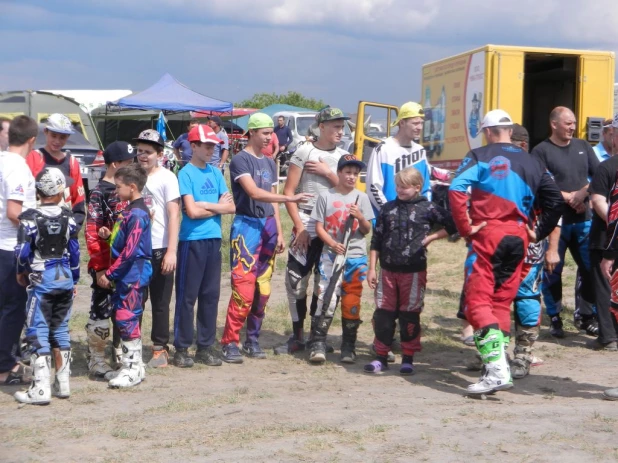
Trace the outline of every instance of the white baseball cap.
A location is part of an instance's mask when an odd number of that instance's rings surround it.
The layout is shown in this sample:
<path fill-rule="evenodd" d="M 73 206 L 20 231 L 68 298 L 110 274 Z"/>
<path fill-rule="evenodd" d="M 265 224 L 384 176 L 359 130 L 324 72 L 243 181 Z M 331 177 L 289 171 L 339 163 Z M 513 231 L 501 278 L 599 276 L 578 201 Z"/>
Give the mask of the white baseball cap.
<path fill-rule="evenodd" d="M 54 113 L 48 117 L 46 126 L 45 128 L 53 132 L 70 135 L 74 133 L 73 125 L 68 117 L 62 114 Z"/>
<path fill-rule="evenodd" d="M 509 114 L 503 110 L 497 109 L 488 112 L 483 119 L 480 129 L 501 126 L 512 126 L 513 122 Z"/>

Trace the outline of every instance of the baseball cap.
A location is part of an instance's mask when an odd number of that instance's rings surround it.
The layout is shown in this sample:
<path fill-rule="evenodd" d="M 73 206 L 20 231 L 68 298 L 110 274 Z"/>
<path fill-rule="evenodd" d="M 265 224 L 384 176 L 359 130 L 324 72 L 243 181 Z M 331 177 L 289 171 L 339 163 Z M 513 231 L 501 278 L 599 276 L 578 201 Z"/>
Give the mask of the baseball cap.
<path fill-rule="evenodd" d="M 329 121 L 336 120 L 348 120 L 351 118 L 344 115 L 343 111 L 338 108 L 335 108 L 328 106 L 319 111 L 316 116 L 316 120 L 318 124 Z"/>
<path fill-rule="evenodd" d="M 355 155 L 351 154 L 346 154 L 341 157 L 338 162 L 337 168 L 338 172 L 346 166 L 351 165 L 355 165 L 361 169 L 365 168 L 365 163 L 359 160 Z"/>
<path fill-rule="evenodd" d="M 528 142 L 529 142 L 529 134 L 526 128 L 519 124 L 516 123 L 512 125 L 513 131 L 511 137 L 511 141 Z"/>
<path fill-rule="evenodd" d="M 141 132 L 138 137 L 133 139 L 134 142 L 141 142 L 156 145 L 161 147 L 165 147 L 164 141 L 161 135 L 156 130 L 152 129 L 148 129 Z"/>
<path fill-rule="evenodd" d="M 398 115 L 395 121 L 391 125 L 391 127 L 396 127 L 401 120 L 415 117 L 419 117 L 424 118 L 425 116 L 424 111 L 421 105 L 415 102 L 410 101 L 402 105 L 399 110 Z"/>
<path fill-rule="evenodd" d="M 197 142 L 217 144 L 224 143 L 224 141 L 218 138 L 212 128 L 206 125 L 201 124 L 189 130 L 188 137 L 188 142 Z"/>
<path fill-rule="evenodd" d="M 248 130 L 253 130 L 265 128 L 274 128 L 274 123 L 271 117 L 264 113 L 257 112 L 252 114 L 249 118 L 248 125 Z"/>
<path fill-rule="evenodd" d="M 64 175 L 60 169 L 52 167 L 46 167 L 36 176 L 35 183 L 36 189 L 46 196 L 53 196 L 60 193 L 63 193 L 66 187 L 71 186 L 74 182 L 72 178 L 66 179 Z"/>
<path fill-rule="evenodd" d="M 122 141 L 115 141 L 108 145 L 103 154 L 105 164 L 109 164 L 113 162 L 118 162 L 135 158 L 138 152 L 129 143 Z"/>
<path fill-rule="evenodd" d="M 212 121 L 216 123 L 217 125 L 222 126 L 223 124 L 222 119 L 218 116 L 209 116 L 208 119 L 210 121 Z"/>
<path fill-rule="evenodd" d="M 46 124 L 45 128 L 50 131 L 63 134 L 68 134 L 70 135 L 74 133 L 73 125 L 68 117 L 62 114 L 54 113 L 49 116 Z"/>
<path fill-rule="evenodd" d="M 618 128 L 618 113 L 616 113 L 613 118 L 613 120 L 611 126 L 613 128 Z"/>
<path fill-rule="evenodd" d="M 497 109 L 488 112 L 483 119 L 480 129 L 488 128 L 492 127 L 505 126 L 509 127 L 513 125 L 513 122 L 509 114 L 503 110 Z"/>

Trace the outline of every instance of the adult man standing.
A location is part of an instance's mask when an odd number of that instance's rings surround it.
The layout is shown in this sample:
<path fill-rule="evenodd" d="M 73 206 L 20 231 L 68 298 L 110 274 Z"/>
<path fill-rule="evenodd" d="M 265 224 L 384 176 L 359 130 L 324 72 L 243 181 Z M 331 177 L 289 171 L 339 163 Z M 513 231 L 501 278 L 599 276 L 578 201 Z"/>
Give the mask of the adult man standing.
<path fill-rule="evenodd" d="M 431 198 L 430 181 L 432 175 L 439 180 L 450 181 L 450 171 L 433 167 L 428 162 L 425 149 L 414 141 L 420 138 L 424 120 L 424 111 L 420 104 L 413 102 L 408 102 L 401 106 L 397 119 L 393 122 L 392 127 L 399 127 L 396 135 L 388 138 L 374 149 L 368 162 L 366 182 L 368 195 L 377 216 L 383 204 L 396 198 L 395 183 L 395 176 L 399 171 L 409 167 L 414 167 L 422 174 L 424 181 L 421 195 Z"/>
<path fill-rule="evenodd" d="M 612 119 L 606 119 L 603 123 L 602 136 L 603 138 L 601 142 L 595 145 L 593 149 L 600 163 L 608 159 L 613 155 L 612 148 L 612 143 L 614 128 L 612 127 L 613 121 Z"/>
<path fill-rule="evenodd" d="M 513 119 L 503 110 L 494 110 L 487 113 L 480 128 L 486 138 L 488 145 L 469 152 L 462 162 L 450 187 L 449 196 L 453 218 L 462 237 L 470 239 L 470 252 L 475 257 L 470 271 L 466 276 L 464 295 L 464 314 L 475 330 L 474 339 L 484 365 L 483 373 L 478 382 L 468 387 L 468 394 L 482 394 L 512 388 L 512 380 L 505 350 L 511 327 L 511 306 L 520 285 L 521 271 L 529 239 L 540 241 L 554 229 L 562 213 L 563 201 L 559 190 L 540 162 L 520 148 L 511 143 Z M 533 231 L 526 228 L 535 199 L 540 206 L 541 212 Z"/>
<path fill-rule="evenodd" d="M 319 194 L 338 184 L 337 165 L 341 156 L 347 153 L 337 147 L 343 135 L 345 120 L 349 120 L 340 109 L 328 107 L 319 112 L 317 120 L 321 135 L 318 141 L 304 143 L 292 156 L 283 195 L 293 195 L 297 192 L 308 193 L 313 196 L 306 202 L 300 205 L 293 203 L 286 203 L 286 209 L 294 224 L 288 257 L 286 277 L 285 281 L 291 318 L 293 323 L 293 332 L 286 345 L 275 349 L 275 353 L 291 353 L 304 350 L 304 322 L 307 312 L 307 294 L 308 284 L 311 273 L 318 265 L 323 245 L 315 230 L 315 221 L 309 220 Z M 317 308 L 317 284 L 314 284 L 314 293 L 311 304 L 310 313 L 312 317 Z"/>
<path fill-rule="evenodd" d="M 192 119 L 189 121 L 187 133 L 184 133 L 175 140 L 173 144 L 174 152 L 178 161 L 181 161 L 181 167 L 187 164 L 191 160 L 192 156 L 192 150 L 190 142 L 188 140 L 188 132 L 199 124 L 199 119 Z"/>
<path fill-rule="evenodd" d="M 10 119 L 4 117 L 0 117 L 0 152 L 7 150 L 9 145 L 8 138 L 8 134 L 10 123 Z"/>
<path fill-rule="evenodd" d="M 225 165 L 229 156 L 229 139 L 227 133 L 222 127 L 223 122 L 219 116 L 210 116 L 207 124 L 212 128 L 216 135 L 216 136 L 223 142 L 215 146 L 215 151 L 212 157 L 211 164 L 219 168 L 223 173 L 224 171 Z"/>
<path fill-rule="evenodd" d="M 560 262 L 551 273 L 544 274 L 543 295 L 548 315 L 551 319 L 550 335 L 559 338 L 564 337 L 563 324 L 560 314 L 562 310 L 562 272 L 567 248 L 576 262 L 581 277 L 580 310 L 581 318 L 581 329 L 592 335 L 598 334 L 598 326 L 593 313 L 594 297 L 590 275 L 590 264 L 588 242 L 591 223 L 591 212 L 588 203 L 588 194 L 589 178 L 593 177 L 599 162 L 592 148 L 586 141 L 573 137 L 576 125 L 576 118 L 572 111 L 565 107 L 556 107 L 550 115 L 551 136 L 536 146 L 532 151 L 542 162 L 553 176 L 567 205 L 563 215 L 559 250 Z"/>
<path fill-rule="evenodd" d="M 14 249 L 17 244 L 17 238 L 19 222 L 18 218 L 23 210 L 36 207 L 35 180 L 25 161 L 26 157 L 34 145 L 38 131 L 38 125 L 34 120 L 26 116 L 17 116 L 9 126 L 9 149 L 0 153 L 0 384 L 20 384 L 24 369 L 18 362 L 20 337 L 26 318 L 26 288 L 19 285 L 16 278 L 17 268 Z"/>
<path fill-rule="evenodd" d="M 293 141 L 293 136 L 291 131 L 289 127 L 285 124 L 285 120 L 284 116 L 279 116 L 277 120 L 278 124 L 274 129 L 274 134 L 277 136 L 279 145 L 279 153 L 286 151 L 289 147 L 289 146 Z"/>
<path fill-rule="evenodd" d="M 601 265 L 607 240 L 607 221 L 610 195 L 616 181 L 616 173 L 618 169 L 618 156 L 613 156 L 614 147 L 618 145 L 618 113 L 612 123 L 613 127 L 607 128 L 604 123 L 604 144 L 608 158 L 600 164 L 590 184 L 589 191 L 591 195 L 591 201 L 594 211 L 591 224 L 589 245 L 590 251 L 591 278 L 597 311 L 599 333 L 597 338 L 588 343 L 589 347 L 598 350 L 614 351 L 618 350 L 618 323 L 610 310 L 610 299 L 611 287 L 602 270 Z M 606 144 L 606 130 L 613 135 L 610 144 Z"/>
<path fill-rule="evenodd" d="M 75 157 L 62 151 L 70 135 L 74 133 L 73 125 L 68 117 L 62 114 L 55 113 L 49 116 L 44 131 L 46 143 L 44 148 L 30 152 L 26 159 L 26 161 L 34 177 L 46 166 L 59 168 L 66 178 L 73 178 L 73 184 L 65 189 L 64 206 L 72 210 L 78 233 L 84 222 L 86 214 L 85 209 L 85 195 L 79 162 Z"/>

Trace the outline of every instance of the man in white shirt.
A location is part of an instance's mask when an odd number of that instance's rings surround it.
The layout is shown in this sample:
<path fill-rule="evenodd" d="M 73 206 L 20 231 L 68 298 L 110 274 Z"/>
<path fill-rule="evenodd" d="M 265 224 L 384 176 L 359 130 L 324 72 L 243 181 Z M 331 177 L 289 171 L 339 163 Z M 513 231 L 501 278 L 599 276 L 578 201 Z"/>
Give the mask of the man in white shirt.
<path fill-rule="evenodd" d="M 28 154 L 33 148 L 38 131 L 38 126 L 36 121 L 26 116 L 18 116 L 9 124 L 9 150 L 0 152 L 0 384 L 19 384 L 26 370 L 19 362 L 19 345 L 20 337 L 26 318 L 26 288 L 18 284 L 16 263 L 14 249 L 17 244 L 17 238 L 19 222 L 18 218 L 23 210 L 36 207 L 35 181 L 25 159 Z"/>
<path fill-rule="evenodd" d="M 152 324 L 151 339 L 153 343 L 153 357 L 149 363 L 149 367 L 158 368 L 167 366 L 169 357 L 169 308 L 172 294 L 177 255 L 178 238 L 180 223 L 180 193 L 177 178 L 172 172 L 160 166 L 163 155 L 164 142 L 160 134 L 155 130 L 150 129 L 142 132 L 134 141 L 137 145 L 137 159 L 148 175 L 147 182 L 142 192 L 142 196 L 151 213 L 152 261 L 153 274 L 148 288 L 152 309 Z M 147 293 L 144 302 L 149 298 Z"/>

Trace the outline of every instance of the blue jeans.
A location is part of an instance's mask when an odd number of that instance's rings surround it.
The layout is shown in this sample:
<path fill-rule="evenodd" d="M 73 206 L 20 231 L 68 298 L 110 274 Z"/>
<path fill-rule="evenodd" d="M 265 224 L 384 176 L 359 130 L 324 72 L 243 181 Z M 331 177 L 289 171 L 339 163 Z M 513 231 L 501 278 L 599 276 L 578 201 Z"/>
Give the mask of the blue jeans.
<path fill-rule="evenodd" d="M 589 235 L 591 221 L 562 225 L 558 250 L 560 258 L 560 262 L 551 274 L 544 272 L 542 293 L 545 302 L 547 315 L 551 317 L 559 314 L 562 310 L 562 273 L 567 248 L 576 262 L 581 277 L 580 302 L 580 311 L 582 315 L 589 315 L 593 314 L 594 297 L 590 272 L 589 243 Z"/>

